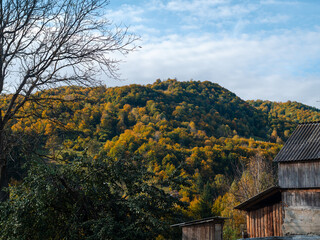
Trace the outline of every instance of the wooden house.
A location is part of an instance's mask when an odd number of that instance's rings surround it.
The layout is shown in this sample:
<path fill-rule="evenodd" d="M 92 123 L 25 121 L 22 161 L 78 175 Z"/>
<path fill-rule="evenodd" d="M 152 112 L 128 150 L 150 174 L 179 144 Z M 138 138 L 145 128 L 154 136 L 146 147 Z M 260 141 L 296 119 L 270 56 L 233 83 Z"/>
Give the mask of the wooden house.
<path fill-rule="evenodd" d="M 320 235 L 320 123 L 307 123 L 299 125 L 289 138 L 274 160 L 278 165 L 278 186 L 269 189 L 238 205 L 236 209 L 247 211 L 247 231 L 250 237 L 263 237 L 293 235 Z"/>
<path fill-rule="evenodd" d="M 180 223 L 172 225 L 171 227 L 181 227 L 182 229 L 182 240 L 221 240 L 223 239 L 222 235 L 223 225 L 226 218 L 218 217 L 209 217 L 211 218 L 206 218 L 198 220 Z"/>

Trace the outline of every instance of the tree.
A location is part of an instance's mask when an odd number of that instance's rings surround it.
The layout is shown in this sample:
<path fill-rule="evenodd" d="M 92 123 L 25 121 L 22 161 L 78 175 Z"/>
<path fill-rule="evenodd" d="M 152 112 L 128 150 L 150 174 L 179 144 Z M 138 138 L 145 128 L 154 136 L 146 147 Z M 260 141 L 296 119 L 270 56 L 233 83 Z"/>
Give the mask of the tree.
<path fill-rule="evenodd" d="M 231 186 L 231 190 L 236 197 L 238 201 L 242 202 L 273 186 L 275 186 L 277 181 L 274 169 L 270 160 L 266 159 L 258 152 L 256 155 L 250 158 L 246 166 L 242 166 L 242 171 L 238 167 L 237 174 L 239 179 L 234 185 L 234 190 Z"/>
<path fill-rule="evenodd" d="M 119 160 L 101 158 L 91 159 L 85 157 L 80 159 L 75 159 L 67 164 L 60 165 L 37 162 L 32 162 L 32 167 L 22 183 L 10 186 L 11 199 L 0 204 L 0 239 L 155 239 L 160 233 L 168 240 L 172 231 L 170 224 L 181 221 L 179 213 L 174 209 L 178 205 L 182 206 L 177 198 L 162 190 L 162 183 L 154 180 L 154 175 L 143 166 L 141 159 L 117 159 Z"/>
<path fill-rule="evenodd" d="M 199 196 L 196 197 L 191 203 L 189 208 L 192 215 L 194 217 L 199 219 L 200 218 L 204 218 L 209 217 L 213 215 L 212 211 L 211 211 L 214 199 L 213 197 L 213 193 L 212 186 L 211 187 L 208 181 L 203 187 Z"/>
<path fill-rule="evenodd" d="M 8 125 L 12 119 L 20 117 L 24 106 L 29 101 L 47 101 L 48 99 L 37 98 L 35 92 L 51 87 L 63 85 L 91 85 L 96 83 L 97 75 L 103 73 L 110 77 L 118 78 L 117 69 L 119 60 L 112 58 L 109 54 L 114 53 L 126 54 L 135 48 L 134 42 L 138 38 L 129 33 L 127 28 L 113 27 L 112 23 L 105 19 L 103 9 L 109 4 L 109 0 L 59 0 L 55 1 L 47 0 L 0 0 L 0 92 L 2 96 L 0 116 L 0 189 L 8 185 L 7 172 L 8 161 L 7 156 L 10 146 L 7 141 L 8 131 Z M 0 201 L 6 198 L 3 191 L 0 192 Z"/>

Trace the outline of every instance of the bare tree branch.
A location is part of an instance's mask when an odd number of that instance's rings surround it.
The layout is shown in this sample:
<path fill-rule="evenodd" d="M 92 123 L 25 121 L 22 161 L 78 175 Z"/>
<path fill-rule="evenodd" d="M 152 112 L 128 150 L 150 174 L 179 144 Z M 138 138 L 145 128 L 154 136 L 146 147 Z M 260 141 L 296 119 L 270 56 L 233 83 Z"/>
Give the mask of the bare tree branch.
<path fill-rule="evenodd" d="M 24 1 L 8 0 L 1 1 L 0 34 L 0 50 L 1 54 L 0 61 L 1 72 L 0 77 L 0 94 L 5 90 L 9 91 L 15 90 L 7 109 L 2 110 L 6 113 L 1 117 L 4 123 L 13 116 L 28 99 L 33 92 L 57 84 L 64 84 L 68 83 L 85 85 L 94 83 L 96 75 L 103 72 L 110 77 L 119 78 L 116 71 L 119 60 L 110 58 L 110 53 L 117 52 L 125 55 L 136 47 L 132 44 L 138 38 L 129 33 L 127 28 L 112 27 L 109 21 L 103 19 L 103 9 L 109 2 L 104 0 L 96 0 L 92 1 L 86 0 L 63 0 L 55 2 L 46 0 L 30 0 Z M 17 96 L 24 96 L 20 102 Z"/>
<path fill-rule="evenodd" d="M 28 101 L 32 100 L 34 93 L 52 87 L 67 85 L 92 85 L 97 84 L 97 75 L 103 73 L 109 77 L 119 78 L 117 71 L 119 60 L 112 57 L 112 54 L 126 54 L 134 50 L 137 37 L 129 32 L 127 27 L 122 28 L 114 25 L 104 17 L 104 9 L 109 4 L 109 0 L 0 0 L 0 94 L 5 96 L 6 102 L 1 105 L 0 114 L 0 167 L 6 166 L 4 130 L 10 120 L 20 116 L 19 112 Z M 0 190 L 3 185 L 1 181 L 2 177 L 0 168 Z"/>

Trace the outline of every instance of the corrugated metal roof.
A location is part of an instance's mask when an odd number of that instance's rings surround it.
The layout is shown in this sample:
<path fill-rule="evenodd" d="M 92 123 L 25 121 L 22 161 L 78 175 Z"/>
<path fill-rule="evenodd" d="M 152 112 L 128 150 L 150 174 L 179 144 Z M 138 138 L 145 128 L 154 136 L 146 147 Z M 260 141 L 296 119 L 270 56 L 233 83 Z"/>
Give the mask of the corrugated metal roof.
<path fill-rule="evenodd" d="M 303 161 L 314 160 L 320 160 L 320 122 L 310 122 L 308 123 L 299 124 L 275 158 L 274 161 L 277 162 Z"/>

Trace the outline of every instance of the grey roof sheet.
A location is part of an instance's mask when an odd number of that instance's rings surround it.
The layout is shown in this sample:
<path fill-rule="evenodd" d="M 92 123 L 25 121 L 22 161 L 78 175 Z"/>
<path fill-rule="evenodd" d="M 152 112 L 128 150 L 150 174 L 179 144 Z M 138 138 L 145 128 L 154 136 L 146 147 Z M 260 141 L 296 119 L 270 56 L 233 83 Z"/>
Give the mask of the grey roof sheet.
<path fill-rule="evenodd" d="M 277 162 L 303 161 L 314 160 L 320 160 L 320 122 L 310 122 L 308 123 L 299 124 L 275 158 L 274 161 Z"/>
<path fill-rule="evenodd" d="M 183 227 L 187 226 L 194 225 L 202 224 L 212 222 L 218 222 L 216 223 L 220 222 L 222 223 L 227 219 L 229 218 L 219 217 L 221 216 L 214 216 L 216 217 L 211 217 L 205 218 L 198 220 L 191 221 L 187 222 L 180 223 L 172 225 L 170 226 L 173 227 Z"/>

